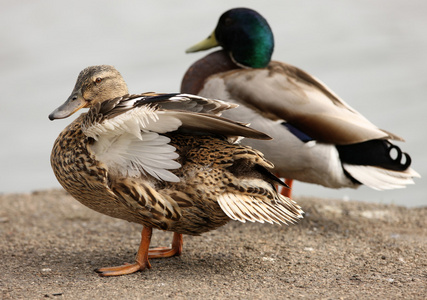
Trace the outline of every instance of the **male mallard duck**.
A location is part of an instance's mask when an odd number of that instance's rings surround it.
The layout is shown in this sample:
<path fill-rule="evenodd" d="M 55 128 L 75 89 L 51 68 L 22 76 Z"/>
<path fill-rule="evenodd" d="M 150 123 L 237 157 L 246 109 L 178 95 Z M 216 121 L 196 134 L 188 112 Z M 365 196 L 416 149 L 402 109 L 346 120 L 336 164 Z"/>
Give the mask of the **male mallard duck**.
<path fill-rule="evenodd" d="M 273 34 L 266 20 L 256 11 L 245 8 L 236 8 L 226 12 L 221 16 L 213 33 L 205 40 L 188 49 L 187 52 L 194 52 L 220 46 L 224 49 L 212 53 L 194 63 L 187 71 L 182 81 L 181 92 L 219 99 L 239 104 L 238 108 L 225 113 L 224 116 L 231 119 L 250 123 L 252 128 L 265 132 L 272 137 L 272 142 L 246 140 L 242 142 L 259 150 L 275 165 L 274 171 L 280 176 L 290 179 L 287 183 L 291 185 L 293 179 L 334 188 L 348 187 L 355 188 L 362 184 L 378 190 L 400 188 L 413 183 L 412 177 L 420 177 L 410 166 L 411 162 L 410 156 L 391 143 L 390 140 L 404 141 L 400 137 L 377 127 L 343 101 L 319 80 L 294 66 L 281 62 L 271 60 L 274 44 Z"/>
<path fill-rule="evenodd" d="M 295 202 L 277 193 L 275 185 L 282 182 L 267 170 L 273 167 L 259 151 L 234 143 L 238 137 L 269 139 L 267 135 L 241 124 L 217 116 L 224 110 L 232 108 L 237 105 L 186 94 L 162 94 L 148 93 L 129 96 L 127 86 L 120 73 L 113 67 L 104 65 L 85 68 L 80 74 L 71 95 L 66 102 L 49 115 L 50 120 L 65 118 L 84 107 L 90 108 L 88 112 L 82 114 L 65 129 L 55 141 L 51 156 L 51 165 L 60 184 L 76 199 L 90 208 L 107 215 L 143 225 L 142 237 L 135 263 L 116 267 L 103 268 L 96 270 L 103 276 L 128 274 L 150 267 L 148 258 L 167 257 L 180 254 L 182 250 L 182 234 L 198 235 L 226 224 L 230 219 L 255 222 L 282 223 L 294 222 L 302 216 L 302 210 Z M 152 227 L 174 232 L 172 247 L 149 249 Z"/>

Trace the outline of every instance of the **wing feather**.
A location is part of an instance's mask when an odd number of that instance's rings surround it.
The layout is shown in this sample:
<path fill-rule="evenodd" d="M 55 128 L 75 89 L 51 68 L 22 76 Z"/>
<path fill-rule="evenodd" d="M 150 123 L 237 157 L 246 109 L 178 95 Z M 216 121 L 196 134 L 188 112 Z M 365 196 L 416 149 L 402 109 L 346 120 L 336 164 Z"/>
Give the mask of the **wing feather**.
<path fill-rule="evenodd" d="M 184 94 L 163 94 L 157 95 L 149 92 L 149 94 L 131 95 L 105 101 L 92 107 L 85 116 L 82 127 L 84 134 L 96 140 L 90 147 L 97 159 L 107 165 L 109 170 L 123 176 L 137 176 L 148 174 L 159 180 L 163 180 L 176 182 L 180 179 L 169 170 L 178 169 L 181 165 L 175 161 L 178 157 L 174 147 L 169 145 L 170 139 L 162 134 L 170 132 L 181 131 L 191 134 L 211 134 L 225 136 L 232 139 L 240 136 L 261 139 L 270 139 L 270 137 L 241 123 L 236 122 L 211 114 L 196 112 L 192 110 L 219 114 L 223 110 L 236 106 L 220 101 Z M 188 110 L 175 110 L 166 108 L 180 108 L 179 104 L 184 104 L 183 107 Z"/>
<path fill-rule="evenodd" d="M 242 123 L 234 122 L 218 116 L 206 114 L 181 111 L 159 111 L 158 114 L 161 119 L 164 116 L 170 116 L 180 120 L 181 124 L 180 130 L 184 130 L 188 132 L 212 134 L 221 135 L 229 137 L 238 137 L 238 136 L 256 139 L 267 140 L 272 138 L 261 132 L 251 128 Z"/>
<path fill-rule="evenodd" d="M 146 105 L 150 103 L 155 104 L 160 108 L 166 110 L 180 110 L 201 113 L 216 114 L 214 115 L 221 116 L 222 111 L 237 107 L 238 105 L 226 102 L 221 100 L 215 99 L 210 99 L 195 95 L 185 94 L 158 94 L 160 95 L 149 96 L 144 98 L 137 102 L 137 105 Z"/>
<path fill-rule="evenodd" d="M 178 169 L 181 165 L 174 160 L 178 158 L 175 147 L 169 145 L 170 139 L 157 133 L 143 133 L 140 134 L 141 139 L 130 133 L 124 133 L 120 135 L 111 135 L 105 134 L 97 137 L 98 139 L 90 148 L 94 153 L 97 159 L 107 165 L 110 172 L 118 174 L 122 176 L 132 176 L 137 177 L 141 174 L 149 174 L 155 178 L 161 180 L 175 182 L 179 181 L 178 177 L 168 170 L 174 169 Z M 149 145 L 145 146 L 145 139 L 146 135 L 148 140 Z"/>
<path fill-rule="evenodd" d="M 221 75 L 228 92 L 238 102 L 256 109 L 262 114 L 274 120 L 285 120 L 318 141 L 337 144 L 351 144 L 373 139 L 391 139 L 402 140 L 402 138 L 378 128 L 336 95 L 318 79 L 295 67 L 281 62 L 271 62 L 268 68 L 263 70 L 255 69 L 239 70 L 239 72 L 230 71 Z"/>
<path fill-rule="evenodd" d="M 303 210 L 292 200 L 276 193 L 271 185 L 265 184 L 260 180 L 256 179 L 250 180 L 240 180 L 240 185 L 235 188 L 224 193 L 218 197 L 217 201 L 221 208 L 227 216 L 234 220 L 242 222 L 248 221 L 252 222 L 284 224 L 296 222 L 302 216 Z M 262 195 L 257 193 L 257 189 L 252 187 L 262 187 Z M 266 192 L 270 197 L 266 197 Z"/>

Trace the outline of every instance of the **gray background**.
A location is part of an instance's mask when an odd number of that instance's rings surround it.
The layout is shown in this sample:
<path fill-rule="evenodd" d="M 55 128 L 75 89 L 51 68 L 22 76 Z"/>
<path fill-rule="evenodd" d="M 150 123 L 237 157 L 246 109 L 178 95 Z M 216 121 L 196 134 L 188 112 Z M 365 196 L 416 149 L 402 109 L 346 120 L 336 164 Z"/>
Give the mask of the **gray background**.
<path fill-rule="evenodd" d="M 293 64 L 318 77 L 346 101 L 378 126 L 406 138 L 406 144 L 398 144 L 413 157 L 413 166 L 424 178 L 416 180 L 416 184 L 405 189 L 380 192 L 363 187 L 355 191 L 350 189 L 334 190 L 312 185 L 298 183 L 294 184 L 294 195 L 308 195 L 412 206 L 426 205 L 426 192 L 427 160 L 425 154 L 427 121 L 425 117 L 427 88 L 427 2 L 422 0 L 340 1 L 199 1 L 127 1 L 115 2 L 78 0 L 74 1 L 1 1 L 0 20 L 0 121 L 0 193 L 27 192 L 59 186 L 50 168 L 49 159 L 52 144 L 59 133 L 72 119 L 50 122 L 46 116 L 66 99 L 71 91 L 80 70 L 90 65 L 109 64 L 116 66 L 128 83 L 130 92 L 136 93 L 148 91 L 175 92 L 179 90 L 181 78 L 187 68 L 195 61 L 208 53 L 184 54 L 185 49 L 204 38 L 213 30 L 221 13 L 233 7 L 244 6 L 258 10 L 269 22 L 275 35 L 276 46 L 273 58 Z"/>

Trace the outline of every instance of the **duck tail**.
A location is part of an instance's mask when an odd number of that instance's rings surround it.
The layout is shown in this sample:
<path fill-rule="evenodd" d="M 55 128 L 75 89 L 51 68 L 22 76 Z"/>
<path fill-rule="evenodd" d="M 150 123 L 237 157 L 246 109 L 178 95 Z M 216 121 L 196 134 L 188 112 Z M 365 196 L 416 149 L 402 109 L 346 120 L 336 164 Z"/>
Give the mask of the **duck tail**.
<path fill-rule="evenodd" d="M 368 140 L 370 141 L 347 145 L 340 145 L 336 146 L 341 160 L 344 163 L 355 165 L 366 165 L 380 167 L 388 170 L 399 171 L 405 171 L 411 166 L 411 157 L 397 146 L 386 140 Z"/>
<path fill-rule="evenodd" d="M 409 168 L 403 171 L 398 171 L 390 170 L 380 167 L 364 165 L 359 165 L 345 164 L 344 162 L 343 167 L 348 174 L 356 181 L 369 187 L 376 190 L 383 190 L 392 189 L 403 188 L 410 184 L 414 184 L 413 177 L 421 177 L 416 171 L 411 168 Z"/>
<path fill-rule="evenodd" d="M 421 177 L 417 172 L 410 168 L 411 162 L 411 157 L 397 146 L 391 143 L 387 140 L 371 140 L 369 141 L 348 145 L 340 145 L 336 146 L 345 171 L 350 176 L 352 180 L 358 183 L 364 184 L 374 189 L 379 190 L 402 188 L 409 184 L 414 184 L 413 177 Z"/>

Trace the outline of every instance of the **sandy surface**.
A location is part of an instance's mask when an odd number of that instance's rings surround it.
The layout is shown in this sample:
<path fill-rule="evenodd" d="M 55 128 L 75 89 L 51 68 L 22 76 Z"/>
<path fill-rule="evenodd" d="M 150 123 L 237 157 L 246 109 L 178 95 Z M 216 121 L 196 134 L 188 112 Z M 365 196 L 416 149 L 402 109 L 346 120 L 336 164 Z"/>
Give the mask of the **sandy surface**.
<path fill-rule="evenodd" d="M 292 298 L 325 299 L 425 299 L 427 294 L 427 208 L 411 208 L 321 199 L 295 198 L 308 214 L 298 225 L 288 226 L 231 222 L 218 230 L 196 237 L 184 236 L 184 253 L 179 257 L 151 260 L 152 269 L 121 277 L 103 278 L 94 273 L 95 268 L 116 265 L 132 260 L 139 244 L 141 226 L 98 214 L 86 208 L 62 191 L 54 190 L 25 194 L 0 195 L 0 298 L 5 299 L 110 299 L 114 298 L 137 299 L 191 299 L 281 299 Z M 151 246 L 170 245 L 172 233 L 155 231 Z"/>

